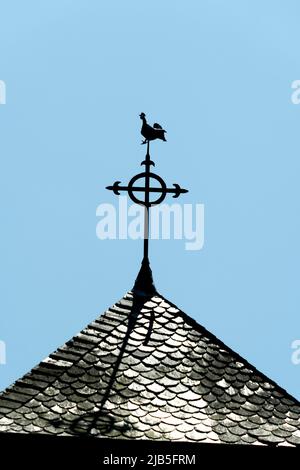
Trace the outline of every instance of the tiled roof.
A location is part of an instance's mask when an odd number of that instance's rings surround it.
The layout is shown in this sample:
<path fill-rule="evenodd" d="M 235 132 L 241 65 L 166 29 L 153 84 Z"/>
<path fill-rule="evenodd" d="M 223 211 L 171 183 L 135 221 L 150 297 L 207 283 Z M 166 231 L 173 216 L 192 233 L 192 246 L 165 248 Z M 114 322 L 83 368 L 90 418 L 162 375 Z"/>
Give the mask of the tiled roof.
<path fill-rule="evenodd" d="M 145 300 L 142 296 L 128 293 L 125 297 L 76 336 L 0 395 L 0 431 L 15 433 L 37 433 L 61 435 L 92 435 L 97 437 L 224 443 L 233 444 L 300 445 L 300 403 L 231 350 L 196 322 L 158 294 Z"/>

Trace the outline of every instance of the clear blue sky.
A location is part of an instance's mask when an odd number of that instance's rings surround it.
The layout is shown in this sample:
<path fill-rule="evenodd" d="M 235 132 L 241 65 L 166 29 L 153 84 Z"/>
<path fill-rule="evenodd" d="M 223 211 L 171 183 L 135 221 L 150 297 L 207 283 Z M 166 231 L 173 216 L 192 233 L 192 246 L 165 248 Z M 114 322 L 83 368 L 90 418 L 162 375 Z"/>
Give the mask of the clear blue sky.
<path fill-rule="evenodd" d="M 126 181 L 138 171 L 144 150 L 140 143 L 138 114 L 142 111 L 167 127 L 168 144 L 158 142 L 153 147 L 156 169 L 169 183 L 177 182 L 190 189 L 183 202 L 205 203 L 205 245 L 202 251 L 185 251 L 183 241 L 152 241 L 151 260 L 155 281 L 159 291 L 295 396 L 300 398 L 300 367 L 291 363 L 291 341 L 300 338 L 299 242 L 300 176 L 299 133 L 300 107 L 291 103 L 291 82 L 300 78 L 299 29 L 300 5 L 296 0 L 212 0 L 164 1 L 32 0 L 1 2 L 0 55 L 0 79 L 6 82 L 8 103 L 0 106 L 1 195 L 0 339 L 7 343 L 7 365 L 0 365 L 0 388 L 4 388 L 81 329 L 131 288 L 141 261 L 141 240 L 101 241 L 96 237 L 96 207 L 102 202 L 115 202 L 115 196 L 104 189 L 115 180 Z"/>

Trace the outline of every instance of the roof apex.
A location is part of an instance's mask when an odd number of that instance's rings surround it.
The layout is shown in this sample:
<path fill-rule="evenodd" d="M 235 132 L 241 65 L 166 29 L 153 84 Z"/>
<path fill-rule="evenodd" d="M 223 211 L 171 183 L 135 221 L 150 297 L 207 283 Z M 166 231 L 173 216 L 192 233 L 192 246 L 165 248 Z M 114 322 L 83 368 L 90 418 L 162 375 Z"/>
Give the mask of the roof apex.
<path fill-rule="evenodd" d="M 143 296 L 150 297 L 157 294 L 153 279 L 152 272 L 149 261 L 148 257 L 144 257 L 142 261 L 141 267 L 136 279 L 133 289 L 133 293 L 139 295 Z"/>

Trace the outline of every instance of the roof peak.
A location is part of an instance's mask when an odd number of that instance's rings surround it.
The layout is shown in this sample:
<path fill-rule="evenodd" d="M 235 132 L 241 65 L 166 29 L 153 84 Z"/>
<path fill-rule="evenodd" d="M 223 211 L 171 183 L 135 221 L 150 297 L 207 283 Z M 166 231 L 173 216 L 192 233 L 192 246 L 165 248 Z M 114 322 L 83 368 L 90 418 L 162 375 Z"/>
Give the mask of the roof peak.
<path fill-rule="evenodd" d="M 152 272 L 150 265 L 149 259 L 144 257 L 142 261 L 140 270 L 135 281 L 132 291 L 134 294 L 147 297 L 150 297 L 158 293 L 155 287 L 153 279 Z"/>

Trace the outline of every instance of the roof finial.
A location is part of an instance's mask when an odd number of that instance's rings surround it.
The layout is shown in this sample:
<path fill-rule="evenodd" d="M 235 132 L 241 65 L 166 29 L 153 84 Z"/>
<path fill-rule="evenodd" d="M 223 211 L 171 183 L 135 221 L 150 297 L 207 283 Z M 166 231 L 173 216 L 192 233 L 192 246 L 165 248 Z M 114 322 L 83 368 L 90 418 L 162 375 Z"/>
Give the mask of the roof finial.
<path fill-rule="evenodd" d="M 145 141 L 141 143 L 147 143 L 147 150 L 145 158 L 140 165 L 145 165 L 145 171 L 134 176 L 130 181 L 127 186 L 120 186 L 120 181 L 116 181 L 112 186 L 107 186 L 106 189 L 111 190 L 117 195 L 122 191 L 127 192 L 132 201 L 139 205 L 144 206 L 145 213 L 144 220 L 144 245 L 142 266 L 136 281 L 134 289 L 137 291 L 152 294 L 156 291 L 153 283 L 149 260 L 149 211 L 152 206 L 162 203 L 168 193 L 172 194 L 175 199 L 181 194 L 189 192 L 182 188 L 177 184 L 173 184 L 174 188 L 169 188 L 161 177 L 151 171 L 151 166 L 156 166 L 150 157 L 150 141 L 157 139 L 166 140 L 164 135 L 166 131 L 157 123 L 152 127 L 147 124 L 144 113 L 140 113 L 140 117 L 143 121 L 143 125 L 140 133 L 145 137 Z M 152 179 L 159 183 L 160 187 L 150 185 Z M 139 198 L 134 193 L 143 193 L 145 198 Z M 144 185 L 134 183 L 144 179 Z M 149 197 L 153 194 L 158 194 L 153 200 Z"/>

